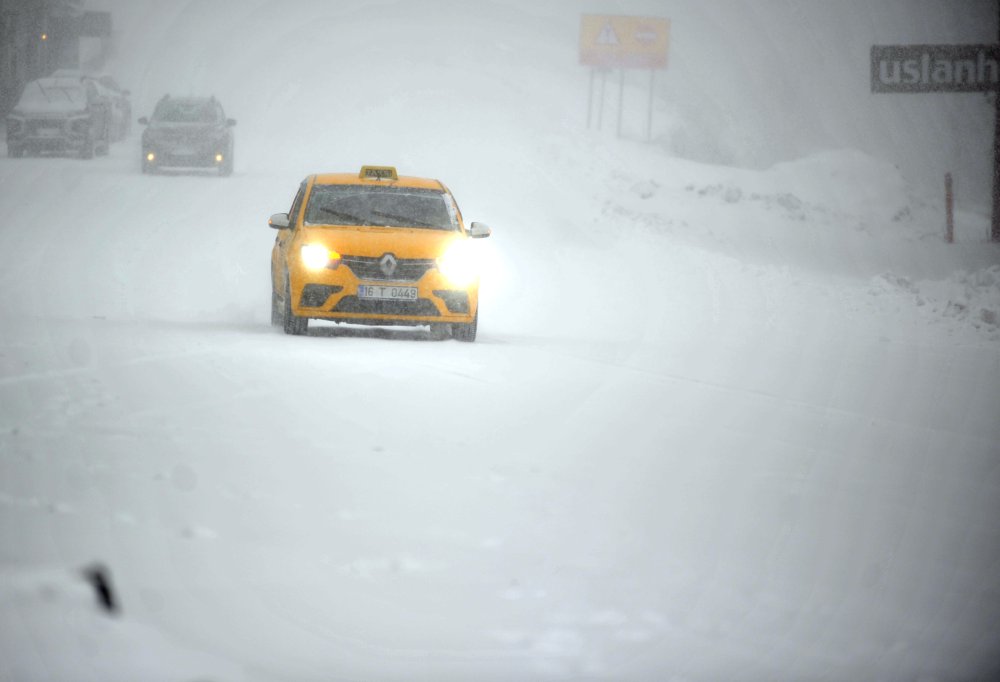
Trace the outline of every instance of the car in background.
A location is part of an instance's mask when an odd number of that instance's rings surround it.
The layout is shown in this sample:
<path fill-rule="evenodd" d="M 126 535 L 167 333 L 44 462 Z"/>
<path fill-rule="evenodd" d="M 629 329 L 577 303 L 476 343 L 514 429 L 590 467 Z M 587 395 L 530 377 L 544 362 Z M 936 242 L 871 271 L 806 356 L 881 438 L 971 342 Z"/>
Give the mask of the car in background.
<path fill-rule="evenodd" d="M 100 94 L 106 98 L 110 104 L 110 120 L 109 137 L 112 142 L 117 142 L 125 139 L 131 131 L 132 110 L 129 90 L 121 87 L 111 75 L 93 73 L 72 69 L 59 69 L 52 73 L 52 77 L 86 79 L 92 81 L 98 87 Z"/>
<path fill-rule="evenodd" d="M 141 154 L 141 167 L 143 174 L 169 168 L 182 170 L 197 169 L 216 169 L 220 175 L 227 176 L 233 172 L 234 139 L 232 129 L 237 121 L 226 116 L 221 105 L 215 97 L 173 97 L 166 95 L 159 100 L 150 118 L 142 117 L 137 121 L 146 127 L 142 135 Z"/>
<path fill-rule="evenodd" d="M 467 228 L 451 192 L 438 180 L 399 176 L 392 166 L 364 166 L 360 173 L 314 174 L 303 180 L 288 212 L 271 215 L 269 226 L 278 230 L 271 256 L 271 322 L 289 334 L 306 334 L 309 318 L 375 326 L 387 325 L 430 326 L 433 336 L 473 342 L 477 334 L 479 305 L 479 276 L 474 241 L 492 234 L 487 225 L 475 221 Z"/>
<path fill-rule="evenodd" d="M 111 101 L 93 80 L 76 77 L 49 77 L 27 82 L 18 102 L 6 118 L 6 136 L 8 155 L 16 158 L 29 154 L 36 155 L 44 152 L 73 153 L 84 159 L 108 153 L 111 133 Z"/>

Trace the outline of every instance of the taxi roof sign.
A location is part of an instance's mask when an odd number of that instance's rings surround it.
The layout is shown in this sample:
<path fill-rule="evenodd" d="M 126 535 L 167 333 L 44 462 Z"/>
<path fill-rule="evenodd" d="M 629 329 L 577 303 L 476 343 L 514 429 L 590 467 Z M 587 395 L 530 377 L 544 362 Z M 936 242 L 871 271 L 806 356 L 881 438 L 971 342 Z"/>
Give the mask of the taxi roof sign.
<path fill-rule="evenodd" d="M 389 166 L 367 166 L 362 166 L 359 176 L 361 179 L 376 180 L 398 180 L 398 176 L 395 167 Z"/>

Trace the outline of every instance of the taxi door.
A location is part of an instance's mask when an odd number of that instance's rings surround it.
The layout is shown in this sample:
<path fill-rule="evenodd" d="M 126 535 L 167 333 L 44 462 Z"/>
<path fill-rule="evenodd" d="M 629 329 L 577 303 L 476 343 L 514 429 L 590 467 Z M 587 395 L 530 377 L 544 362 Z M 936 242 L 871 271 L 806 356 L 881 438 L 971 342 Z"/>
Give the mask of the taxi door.
<path fill-rule="evenodd" d="M 278 230 L 272 252 L 272 281 L 275 291 L 281 292 L 283 297 L 287 297 L 289 293 L 284 290 L 286 279 L 288 253 L 302 208 L 307 186 L 307 181 L 302 181 L 289 212 L 289 228 Z"/>

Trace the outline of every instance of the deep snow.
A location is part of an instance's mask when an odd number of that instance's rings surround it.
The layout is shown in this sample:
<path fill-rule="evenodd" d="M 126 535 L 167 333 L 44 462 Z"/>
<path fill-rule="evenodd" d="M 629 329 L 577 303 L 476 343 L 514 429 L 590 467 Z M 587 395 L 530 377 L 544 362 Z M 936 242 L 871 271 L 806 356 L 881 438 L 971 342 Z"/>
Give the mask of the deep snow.
<path fill-rule="evenodd" d="M 878 112 L 852 149 L 826 149 L 859 115 L 850 99 L 826 112 L 816 134 L 790 125 L 813 149 L 762 143 L 773 159 L 736 146 L 743 168 L 683 157 L 667 132 L 654 144 L 585 128 L 586 71 L 575 63 L 577 11 L 652 12 L 650 4 L 613 3 L 604 9 L 528 3 L 213 2 L 117 3 L 118 55 L 108 69 L 133 89 L 135 116 L 145 115 L 163 91 L 217 94 L 237 122 L 235 176 L 139 175 L 138 132 L 101 160 L 0 158 L 0 287 L 0 679 L 453 680 L 988 679 L 1000 669 L 1000 248 L 984 242 L 987 220 L 971 200 L 959 215 L 958 244 L 942 243 L 942 203 L 900 159 L 864 143 L 897 119 Z M 317 170 L 351 170 L 365 163 L 394 163 L 405 173 L 439 177 L 452 188 L 467 219 L 489 222 L 479 341 L 472 345 L 432 341 L 424 330 L 372 330 L 315 325 L 307 338 L 288 338 L 267 326 L 269 214 L 286 209 L 302 176 Z M 945 4 L 921 3 L 906 19 L 888 2 L 857 22 L 894 40 L 922 40 Z M 123 614 L 112 620 L 98 613 L 76 572 L 95 559 L 109 565 L 122 595 Z M 715 3 L 677 6 L 672 61 L 684 82 L 686 25 L 735 30 Z M 836 15 L 834 38 L 860 6 L 799 16 L 809 26 Z M 834 63 L 830 78 L 867 83 L 867 72 Z M 974 127 L 952 131 L 956 150 L 983 138 Z M 770 65 L 776 36 L 743 57 Z M 700 110 L 710 120 L 717 84 L 705 84 Z M 658 108 L 663 131 L 678 123 L 666 97 Z M 947 101 L 937 101 L 939 130 L 949 130 Z M 930 142 L 905 153 L 927 159 L 938 149 Z M 787 5 L 773 4 L 754 17 L 765 23 Z"/>

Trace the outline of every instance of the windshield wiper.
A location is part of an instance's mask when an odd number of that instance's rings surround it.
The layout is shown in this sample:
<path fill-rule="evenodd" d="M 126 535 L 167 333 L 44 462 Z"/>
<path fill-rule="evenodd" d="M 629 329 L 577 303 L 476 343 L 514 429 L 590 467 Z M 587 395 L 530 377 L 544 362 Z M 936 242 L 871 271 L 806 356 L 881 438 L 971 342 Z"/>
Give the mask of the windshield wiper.
<path fill-rule="evenodd" d="M 325 213 L 336 217 L 345 218 L 354 221 L 354 224 L 359 225 L 363 224 L 363 219 L 359 216 L 349 213 L 337 211 L 333 209 L 320 206 L 319 210 Z"/>
<path fill-rule="evenodd" d="M 433 228 L 442 229 L 437 225 L 418 220 L 411 217 L 398 215 L 381 211 L 372 211 L 373 215 L 401 221 L 405 223 L 413 223 L 417 225 L 429 228 Z M 410 226 L 408 225 L 400 225 L 403 226 Z"/>

